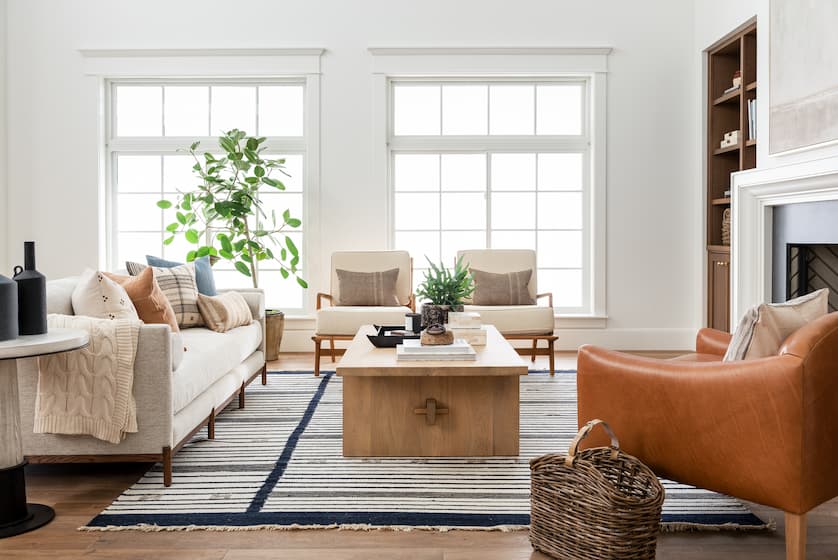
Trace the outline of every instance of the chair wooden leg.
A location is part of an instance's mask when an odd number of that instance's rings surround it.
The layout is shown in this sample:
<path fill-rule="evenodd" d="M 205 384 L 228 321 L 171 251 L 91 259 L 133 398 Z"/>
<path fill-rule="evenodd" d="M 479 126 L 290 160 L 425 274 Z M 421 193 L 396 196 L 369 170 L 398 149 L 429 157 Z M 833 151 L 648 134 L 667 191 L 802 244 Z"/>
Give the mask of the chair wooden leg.
<path fill-rule="evenodd" d="M 267 385 L 267 367 L 265 363 L 261 371 L 261 381 L 262 385 Z"/>
<path fill-rule="evenodd" d="M 807 529 L 806 518 L 806 514 L 794 514 L 785 512 L 785 531 L 786 553 L 786 560 L 805 560 L 806 554 L 806 535 Z"/>
<path fill-rule="evenodd" d="M 320 372 L 321 347 L 321 339 L 317 337 L 313 337 L 315 345 L 314 368 L 314 375 L 315 377 L 319 376 Z"/>
<path fill-rule="evenodd" d="M 208 439 L 215 439 L 215 410 L 213 409 L 209 416 L 207 427 Z"/>
<path fill-rule="evenodd" d="M 336 360 L 335 349 L 335 341 L 333 337 L 330 337 L 329 339 L 330 347 L 331 361 L 333 364 Z"/>
<path fill-rule="evenodd" d="M 555 361 L 554 340 L 548 340 L 548 344 L 549 366 L 550 376 L 555 376 Z"/>
<path fill-rule="evenodd" d="M 537 338 L 533 338 L 532 343 L 532 351 L 531 362 L 535 364 L 536 358 L 537 342 Z"/>
<path fill-rule="evenodd" d="M 171 447 L 167 446 L 162 449 L 163 460 L 162 458 L 164 478 L 164 486 L 169 488 L 172 484 L 173 475 L 172 470 L 172 454 Z"/>
<path fill-rule="evenodd" d="M 238 398 L 238 408 L 240 409 L 244 409 L 245 407 L 245 392 L 246 384 L 242 383 L 239 393 Z"/>

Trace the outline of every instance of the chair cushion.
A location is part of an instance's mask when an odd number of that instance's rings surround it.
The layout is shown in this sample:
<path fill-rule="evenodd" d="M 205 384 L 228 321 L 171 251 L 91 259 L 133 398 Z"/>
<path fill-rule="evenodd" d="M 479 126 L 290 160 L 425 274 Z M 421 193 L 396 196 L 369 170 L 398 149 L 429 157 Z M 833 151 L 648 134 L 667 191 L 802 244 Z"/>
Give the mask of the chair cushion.
<path fill-rule="evenodd" d="M 389 270 L 374 272 L 359 272 L 340 269 L 335 269 L 338 278 L 340 299 L 336 304 L 340 306 L 398 306 L 399 302 L 397 294 L 396 285 L 399 274 L 399 268 L 394 268 Z"/>
<path fill-rule="evenodd" d="M 530 296 L 528 286 L 533 273 L 532 269 L 503 273 L 493 273 L 471 268 L 471 272 L 474 279 L 475 287 L 472 297 L 473 304 L 486 306 L 499 305 L 535 305 L 535 299 Z"/>
<path fill-rule="evenodd" d="M 173 412 L 177 413 L 204 391 L 233 368 L 237 366 L 261 346 L 262 338 L 261 323 L 254 322 L 246 326 L 242 326 L 223 333 L 215 332 L 205 328 L 184 329 L 180 331 L 186 350 L 179 367 L 174 371 L 172 392 Z"/>
<path fill-rule="evenodd" d="M 404 325 L 405 319 L 405 314 L 411 312 L 410 308 L 403 306 L 375 307 L 364 306 L 340 306 L 336 307 L 327 307 L 317 311 L 316 327 L 315 332 L 319 335 L 355 335 L 360 326 L 367 324 L 388 325 Z"/>
<path fill-rule="evenodd" d="M 553 308 L 533 305 L 495 306 L 465 305 L 463 309 L 467 312 L 476 312 L 480 314 L 482 323 L 494 325 L 500 333 L 505 335 L 518 334 L 552 334 L 554 330 L 554 319 Z"/>

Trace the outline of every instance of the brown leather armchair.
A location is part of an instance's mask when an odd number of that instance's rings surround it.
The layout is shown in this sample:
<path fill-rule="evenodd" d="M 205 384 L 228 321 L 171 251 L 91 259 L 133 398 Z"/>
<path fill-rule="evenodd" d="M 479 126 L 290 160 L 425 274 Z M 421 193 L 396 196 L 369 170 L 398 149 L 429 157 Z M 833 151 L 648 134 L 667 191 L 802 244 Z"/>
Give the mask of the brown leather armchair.
<path fill-rule="evenodd" d="M 660 476 L 781 509 L 785 512 L 787 560 L 805 558 L 806 512 L 838 495 L 838 313 L 832 313 L 813 321 L 791 335 L 783 344 L 777 356 L 748 361 L 721 362 L 731 335 L 703 328 L 697 335 L 696 353 L 669 360 L 641 357 L 590 346 L 580 347 L 578 359 L 578 420 L 580 427 L 595 417 L 607 421 L 620 439 L 621 448 L 642 460 Z M 588 446 L 608 445 L 606 441 L 589 438 Z"/>

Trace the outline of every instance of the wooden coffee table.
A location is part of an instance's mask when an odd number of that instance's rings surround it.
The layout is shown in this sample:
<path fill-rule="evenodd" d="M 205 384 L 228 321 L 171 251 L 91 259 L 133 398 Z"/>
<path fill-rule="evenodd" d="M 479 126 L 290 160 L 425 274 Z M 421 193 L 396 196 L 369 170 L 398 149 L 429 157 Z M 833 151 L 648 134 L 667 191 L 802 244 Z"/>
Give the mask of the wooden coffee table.
<path fill-rule="evenodd" d="M 403 456 L 514 456 L 519 454 L 519 377 L 527 374 L 527 365 L 493 326 L 488 326 L 487 346 L 475 346 L 478 358 L 474 361 L 423 361 L 397 362 L 395 348 L 375 348 L 365 336 L 376 332 L 371 325 L 361 327 L 337 367 L 337 375 L 343 376 L 343 454 L 348 457 Z"/>

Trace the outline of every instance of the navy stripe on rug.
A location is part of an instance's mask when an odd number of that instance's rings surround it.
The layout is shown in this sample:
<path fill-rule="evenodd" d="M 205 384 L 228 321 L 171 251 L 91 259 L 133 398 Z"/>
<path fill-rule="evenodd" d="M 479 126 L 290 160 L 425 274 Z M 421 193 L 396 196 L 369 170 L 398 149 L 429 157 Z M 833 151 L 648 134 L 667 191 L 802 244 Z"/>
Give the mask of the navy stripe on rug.
<path fill-rule="evenodd" d="M 284 473 L 301 437 L 308 426 L 332 376 L 332 372 L 326 372 L 323 376 L 316 391 L 308 405 L 302 418 L 288 439 L 270 474 L 255 495 L 247 510 L 248 514 L 260 512 L 265 503 Z"/>

